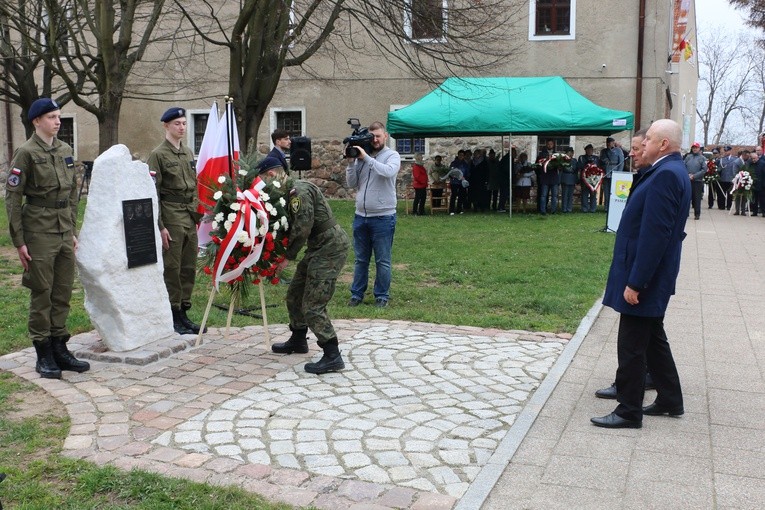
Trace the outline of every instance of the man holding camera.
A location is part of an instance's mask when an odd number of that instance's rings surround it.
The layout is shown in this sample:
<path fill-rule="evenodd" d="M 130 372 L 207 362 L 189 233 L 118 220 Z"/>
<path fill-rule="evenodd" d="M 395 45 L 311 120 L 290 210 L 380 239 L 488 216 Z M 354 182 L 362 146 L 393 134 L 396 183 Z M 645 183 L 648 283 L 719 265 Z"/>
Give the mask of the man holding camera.
<path fill-rule="evenodd" d="M 400 154 L 386 146 L 388 136 L 383 123 L 373 121 L 368 130 L 373 137 L 368 147 L 370 154 L 360 144 L 353 147 L 359 151 L 355 158 L 349 158 L 346 174 L 347 183 L 349 187 L 357 189 L 355 214 L 353 224 L 354 250 L 355 258 L 354 275 L 349 306 L 357 306 L 362 302 L 368 286 L 368 275 L 371 256 L 374 251 L 376 270 L 373 292 L 375 299 L 375 306 L 382 308 L 388 306 L 391 277 L 391 254 L 397 216 L 396 180 L 400 167 Z"/>

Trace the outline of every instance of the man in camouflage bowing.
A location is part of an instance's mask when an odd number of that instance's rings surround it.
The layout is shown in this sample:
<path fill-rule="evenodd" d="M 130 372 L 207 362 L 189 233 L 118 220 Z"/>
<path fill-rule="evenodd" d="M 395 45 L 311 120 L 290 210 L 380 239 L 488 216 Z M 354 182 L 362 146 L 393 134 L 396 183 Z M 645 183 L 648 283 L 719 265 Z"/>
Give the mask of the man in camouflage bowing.
<path fill-rule="evenodd" d="M 344 363 L 339 350 L 337 335 L 327 313 L 327 306 L 334 293 L 337 278 L 346 261 L 350 244 L 347 234 L 337 223 L 329 205 L 319 188 L 310 182 L 294 180 L 289 193 L 288 203 L 289 229 L 286 259 L 278 270 L 284 269 L 289 260 L 295 260 L 302 247 L 306 245 L 306 252 L 298 264 L 287 293 L 286 300 L 292 334 L 286 342 L 273 344 L 272 352 L 288 354 L 309 352 L 306 337 L 308 328 L 316 335 L 318 344 L 323 350 L 323 356 L 318 362 L 305 364 L 305 370 L 310 373 L 321 374 L 344 369 Z M 259 165 L 259 175 L 267 182 L 277 179 L 282 180 L 286 178 L 282 165 L 276 158 L 267 157 Z"/>

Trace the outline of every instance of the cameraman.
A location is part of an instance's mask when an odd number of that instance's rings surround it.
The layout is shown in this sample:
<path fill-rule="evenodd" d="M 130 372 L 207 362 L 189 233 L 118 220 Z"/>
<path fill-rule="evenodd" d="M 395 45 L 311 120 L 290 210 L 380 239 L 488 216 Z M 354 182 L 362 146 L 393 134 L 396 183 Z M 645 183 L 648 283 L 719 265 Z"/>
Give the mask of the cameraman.
<path fill-rule="evenodd" d="M 396 180 L 400 167 L 400 154 L 386 146 L 388 136 L 383 123 L 374 121 L 369 127 L 369 131 L 374 137 L 371 142 L 371 154 L 367 154 L 362 146 L 354 146 L 359 151 L 357 158 L 348 158 L 346 178 L 349 188 L 357 188 L 355 217 L 353 223 L 354 250 L 355 258 L 354 275 L 349 306 L 357 306 L 362 302 L 368 286 L 369 262 L 374 251 L 376 270 L 373 292 L 375 299 L 375 306 L 383 308 L 388 305 L 391 276 L 391 254 L 396 222 Z"/>

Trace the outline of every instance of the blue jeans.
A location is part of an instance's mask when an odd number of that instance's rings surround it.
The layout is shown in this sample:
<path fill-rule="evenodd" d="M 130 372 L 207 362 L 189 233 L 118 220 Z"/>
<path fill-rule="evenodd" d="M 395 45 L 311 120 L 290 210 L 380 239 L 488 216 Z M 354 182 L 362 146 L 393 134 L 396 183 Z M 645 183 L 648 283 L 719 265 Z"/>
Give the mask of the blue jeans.
<path fill-rule="evenodd" d="M 352 297 L 362 300 L 367 289 L 369 268 L 372 253 L 374 253 L 376 268 L 376 273 L 373 292 L 376 299 L 388 300 L 391 280 L 391 254 L 397 216 L 396 214 L 384 216 L 364 217 L 356 214 L 353 223 L 353 230 L 355 261 L 353 282 L 351 286 L 351 293 Z"/>
<path fill-rule="evenodd" d="M 554 214 L 557 210 L 559 185 L 555 184 L 550 185 L 546 184 L 542 184 L 541 186 L 539 206 L 542 214 L 547 214 L 547 208 L 548 196 L 550 200 L 550 213 Z"/>
<path fill-rule="evenodd" d="M 562 191 L 562 212 L 567 213 L 572 212 L 573 208 L 573 196 L 575 185 L 563 184 L 561 185 Z"/>
<path fill-rule="evenodd" d="M 597 208 L 597 191 L 592 191 L 586 184 L 582 184 L 581 187 L 582 191 L 581 198 L 581 208 L 582 212 L 588 213 L 592 213 L 596 212 Z"/>

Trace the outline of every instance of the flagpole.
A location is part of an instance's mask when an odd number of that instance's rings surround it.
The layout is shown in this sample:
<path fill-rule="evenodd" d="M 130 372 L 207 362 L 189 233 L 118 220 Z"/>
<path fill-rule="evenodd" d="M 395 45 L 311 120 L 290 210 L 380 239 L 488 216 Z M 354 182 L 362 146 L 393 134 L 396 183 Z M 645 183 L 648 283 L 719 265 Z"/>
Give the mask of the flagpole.
<path fill-rule="evenodd" d="M 236 183 L 236 176 L 234 172 L 234 165 L 233 163 L 234 159 L 233 136 L 232 130 L 234 125 L 233 118 L 233 97 L 229 96 L 225 96 L 226 108 L 226 124 L 227 144 L 229 168 L 229 174 L 233 182 Z"/>

